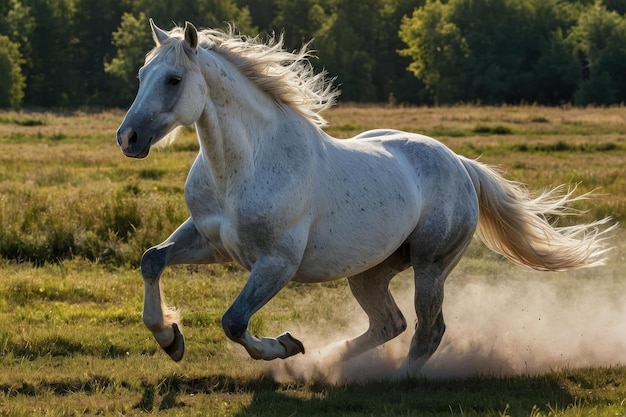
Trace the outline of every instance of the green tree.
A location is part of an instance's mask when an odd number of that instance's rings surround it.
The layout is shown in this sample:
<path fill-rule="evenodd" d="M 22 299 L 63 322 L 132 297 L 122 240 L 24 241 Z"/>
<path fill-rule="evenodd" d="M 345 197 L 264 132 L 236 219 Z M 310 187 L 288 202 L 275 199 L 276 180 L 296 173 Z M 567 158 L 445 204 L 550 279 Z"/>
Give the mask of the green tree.
<path fill-rule="evenodd" d="M 540 86 L 557 81 L 561 66 L 574 65 L 574 62 L 559 54 L 561 37 L 558 32 L 567 24 L 558 17 L 556 0 L 482 0 L 478 1 L 456 0 L 452 19 L 462 31 L 471 51 L 467 65 L 464 70 L 471 78 L 466 81 L 472 85 L 472 92 L 484 102 L 493 103 L 527 101 L 549 103 Z M 538 65 L 543 60 L 543 70 L 551 73 L 539 72 Z M 548 67 L 546 63 L 559 64 L 559 69 Z"/>
<path fill-rule="evenodd" d="M 154 46 L 148 22 L 148 18 L 144 13 L 140 13 L 137 17 L 130 13 L 124 13 L 122 16 L 120 26 L 112 35 L 112 41 L 117 50 L 116 55 L 108 62 L 104 64 L 105 71 L 121 81 L 119 92 L 119 101 L 130 103 L 138 87 L 137 74 L 138 70 L 143 64 L 146 53 Z"/>
<path fill-rule="evenodd" d="M 578 76 L 572 69 L 577 65 L 569 53 L 563 38 L 570 21 L 559 14 L 560 6 L 558 0 L 452 0 L 445 2 L 431 0 L 423 7 L 415 11 L 411 18 L 403 20 L 400 30 L 401 37 L 408 47 L 399 52 L 413 59 L 408 69 L 423 81 L 434 102 L 442 103 L 459 101 L 491 103 L 515 103 L 526 101 L 552 104 L 568 100 Z"/>
<path fill-rule="evenodd" d="M 275 32 L 283 35 L 286 47 L 290 49 L 299 49 L 305 44 L 311 41 L 322 27 L 329 19 L 332 13 L 333 5 L 334 0 L 276 0 L 277 13 L 269 32 Z"/>
<path fill-rule="evenodd" d="M 401 39 L 406 43 L 407 47 L 399 51 L 400 55 L 410 57 L 412 60 L 407 69 L 422 81 L 435 103 L 445 103 L 458 100 L 461 78 L 459 74 L 470 53 L 470 49 L 460 30 L 450 18 L 452 7 L 439 1 L 429 1 L 426 5 L 415 10 L 411 18 L 405 17 L 402 21 L 399 34 Z"/>
<path fill-rule="evenodd" d="M 423 102 L 423 96 L 424 86 L 407 68 L 411 61 L 408 57 L 399 55 L 398 51 L 405 47 L 399 35 L 399 30 L 403 17 L 411 14 L 415 8 L 424 5 L 425 0 L 381 0 L 378 15 L 378 27 L 375 36 L 376 43 L 371 52 L 376 64 L 373 75 L 377 93 L 377 101 L 385 101 L 392 104 L 396 102 L 404 103 L 411 102 L 415 103 Z"/>
<path fill-rule="evenodd" d="M 132 2 L 131 10 L 121 15 L 121 23 L 112 35 L 112 42 L 116 50 L 104 64 L 105 72 L 116 79 L 118 83 L 116 105 L 128 105 L 134 96 L 138 85 L 137 78 L 137 72 L 144 62 L 145 55 L 154 45 L 149 24 L 149 17 L 153 17 L 157 23 L 164 29 L 169 29 L 174 25 L 170 22 L 183 26 L 186 19 L 200 27 L 223 27 L 226 22 L 232 22 L 243 33 L 256 33 L 256 29 L 251 26 L 250 14 L 246 8 L 240 8 L 231 0 L 198 0 L 181 2 L 177 0 L 158 2 L 150 0 L 139 0 Z"/>
<path fill-rule="evenodd" d="M 29 59 L 30 63 L 25 96 L 26 104 L 48 107 L 53 106 L 67 106 L 73 104 L 73 84 L 76 79 L 82 77 L 79 70 L 75 65 L 75 55 L 80 41 L 75 35 L 73 28 L 75 5 L 73 0 L 22 0 L 23 5 L 28 7 L 36 25 L 29 39 L 32 50 Z"/>
<path fill-rule="evenodd" d="M 581 81 L 581 76 L 576 58 L 571 53 L 563 34 L 562 30 L 557 30 L 547 40 L 547 44 L 542 48 L 542 52 L 534 67 L 535 75 L 534 80 L 532 101 L 536 101 L 543 104 L 549 104 L 553 105 L 571 102 L 574 93 L 578 85 Z"/>
<path fill-rule="evenodd" d="M 276 0 L 276 17 L 268 31 L 284 33 L 286 48 L 296 49 L 313 39 L 312 47 L 320 58 L 311 62 L 317 67 L 326 69 L 342 90 L 341 101 L 395 101 L 398 97 L 401 101 L 414 100 L 418 96 L 419 82 L 406 71 L 407 60 L 397 55 L 396 50 L 401 47 L 401 42 L 397 34 L 397 29 L 404 14 L 409 12 L 422 1 L 408 0 Z"/>
<path fill-rule="evenodd" d="M 597 1 L 594 5 L 590 7 L 581 14 L 576 25 L 571 32 L 567 39 L 572 47 L 574 53 L 579 59 L 582 65 L 583 81 L 574 95 L 576 104 L 614 104 L 626 100 L 626 17 L 620 16 L 617 12 L 608 10 L 601 2 Z"/>
<path fill-rule="evenodd" d="M 4 32 L 11 40 L 19 45 L 20 51 L 26 63 L 31 53 L 31 48 L 30 38 L 36 27 L 36 23 L 34 18 L 31 14 L 31 9 L 23 4 L 18 0 L 9 0 L 8 3 L 9 8 L 6 14 L 6 31 Z"/>
<path fill-rule="evenodd" d="M 21 71 L 22 58 L 17 44 L 12 42 L 8 37 L 0 35 L 0 77 L 3 81 L 0 84 L 0 107 L 5 108 L 9 107 L 16 108 L 20 106 L 22 99 L 24 95 L 25 79 Z"/>
<path fill-rule="evenodd" d="M 175 24 L 183 27 L 185 21 L 190 21 L 200 28 L 207 27 L 223 28 L 226 23 L 232 23 L 244 34 L 256 33 L 257 29 L 252 26 L 252 20 L 248 7 L 238 7 L 235 0 L 165 0 L 161 1 L 147 0 L 127 0 L 130 7 L 127 11 L 136 16 L 141 14 L 153 18 L 158 25 L 164 29 L 168 29 Z"/>
<path fill-rule="evenodd" d="M 376 10 L 372 10 L 372 4 L 358 0 L 338 0 L 337 7 L 333 14 L 315 34 L 315 45 L 319 50 L 320 60 L 332 75 L 337 77 L 337 83 L 341 85 L 343 101 L 375 101 L 376 97 L 373 75 L 376 64 L 371 52 L 375 40 L 373 34 L 376 30 Z"/>
<path fill-rule="evenodd" d="M 75 0 L 75 11 L 73 19 L 73 32 L 77 41 L 74 47 L 74 66 L 80 75 L 73 81 L 71 86 L 74 105 L 94 105 L 99 106 L 121 104 L 117 100 L 117 87 L 114 83 L 113 78 L 104 71 L 104 62 L 112 58 L 115 50 L 112 41 L 112 34 L 118 26 L 121 19 L 122 11 L 119 5 L 119 0 Z"/>
<path fill-rule="evenodd" d="M 16 61 L 20 68 L 22 103 L 36 106 L 127 105 L 134 95 L 137 84 L 136 75 L 147 51 L 153 46 L 148 23 L 149 16 L 165 29 L 191 21 L 199 27 L 223 28 L 230 21 L 242 34 L 253 35 L 262 32 L 284 34 L 286 49 L 296 49 L 313 39 L 312 47 L 320 58 L 311 60 L 317 68 L 325 68 L 341 88 L 343 101 L 433 102 L 442 104 L 461 101 L 491 103 L 518 102 L 522 101 L 555 104 L 566 102 L 608 104 L 626 101 L 626 3 L 622 0 L 238 0 L 100 0 L 0 0 L 0 35 L 6 36 L 11 46 L 2 41 L 3 73 L 12 72 Z"/>
<path fill-rule="evenodd" d="M 19 98 L 18 102 L 21 103 L 24 95 L 25 83 L 32 67 L 30 58 L 32 50 L 30 38 L 37 24 L 31 14 L 30 8 L 26 6 L 18 0 L 8 0 L 0 2 L 0 33 L 6 35 L 10 41 L 18 47 L 18 53 L 12 52 L 13 46 L 5 48 L 4 54 L 10 54 L 3 57 L 3 74 L 10 72 L 15 72 L 14 64 L 18 63 L 20 70 L 19 81 L 11 87 L 8 83 L 4 88 L 6 90 L 13 88 L 19 89 Z"/>
<path fill-rule="evenodd" d="M 277 1 L 273 0 L 236 0 L 237 6 L 241 9 L 247 8 L 249 11 L 251 23 L 261 31 L 272 32 L 272 22 L 277 18 L 278 8 Z"/>
<path fill-rule="evenodd" d="M 621 15 L 625 15 L 626 13 L 626 2 L 623 0 L 603 0 L 602 3 L 607 9 L 611 11 L 615 11 Z"/>

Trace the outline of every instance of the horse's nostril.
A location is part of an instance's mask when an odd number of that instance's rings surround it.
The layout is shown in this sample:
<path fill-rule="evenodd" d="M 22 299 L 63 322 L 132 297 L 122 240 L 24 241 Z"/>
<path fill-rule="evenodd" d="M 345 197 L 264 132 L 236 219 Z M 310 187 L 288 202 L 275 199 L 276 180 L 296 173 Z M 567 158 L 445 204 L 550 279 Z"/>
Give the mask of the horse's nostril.
<path fill-rule="evenodd" d="M 134 130 L 130 135 L 128 141 L 129 145 L 135 144 L 137 141 L 137 134 Z"/>

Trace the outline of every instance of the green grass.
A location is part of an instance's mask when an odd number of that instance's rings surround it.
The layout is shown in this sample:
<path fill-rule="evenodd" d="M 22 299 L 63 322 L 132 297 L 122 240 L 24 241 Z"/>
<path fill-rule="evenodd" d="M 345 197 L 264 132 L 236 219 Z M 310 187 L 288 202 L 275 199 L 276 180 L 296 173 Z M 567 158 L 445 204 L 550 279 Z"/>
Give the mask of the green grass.
<path fill-rule="evenodd" d="M 484 125 L 476 125 L 472 130 L 473 133 L 484 135 L 508 135 L 513 133 L 513 131 L 510 127 L 501 125 L 490 126 Z"/>
<path fill-rule="evenodd" d="M 241 349 L 226 340 L 219 325 L 220 316 L 245 280 L 245 274 L 237 269 L 221 267 L 178 267 L 169 269 L 163 278 L 168 299 L 183 309 L 187 349 L 184 361 L 176 365 L 162 353 L 140 321 L 142 285 L 137 270 L 110 267 L 77 260 L 37 268 L 9 263 L 2 264 L 4 279 L 0 284 L 0 415 L 139 415 L 146 412 L 162 415 L 280 416 L 284 415 L 469 416 L 583 416 L 587 415 L 614 416 L 626 413 L 626 367 L 562 369 L 536 375 L 498 376 L 475 376 L 447 379 L 415 379 L 399 382 L 380 381 L 333 385 L 316 382 L 275 383 L 266 377 L 267 364 L 250 360 Z M 352 318 L 344 314 L 355 307 L 350 299 L 346 307 L 341 302 L 349 293 L 344 281 L 331 285 L 290 285 L 260 313 L 259 331 L 272 335 L 292 323 L 303 321 L 313 329 L 331 321 L 336 329 L 344 328 Z M 464 262 L 460 272 L 469 274 L 473 267 Z M 294 320 L 293 310 L 301 316 Z"/>
<path fill-rule="evenodd" d="M 489 350 L 444 353 L 442 365 L 452 369 L 455 358 L 469 365 L 491 358 L 502 373 L 466 373 L 444 379 L 427 378 L 330 384 L 315 380 L 276 382 L 268 376 L 276 365 L 251 360 L 242 348 L 225 339 L 220 318 L 245 283 L 246 272 L 235 266 L 180 266 L 167 269 L 162 279 L 167 300 L 182 310 L 187 349 L 183 362 L 173 363 L 160 349 L 141 321 L 143 284 L 137 268 L 142 251 L 166 238 L 187 216 L 182 193 L 185 178 L 199 148 L 190 130 L 171 147 L 153 151 L 148 159 L 139 161 L 124 158 L 115 144 L 115 131 L 123 116 L 120 111 L 91 114 L 0 113 L 0 412 L 0 416 L 85 416 L 89 415 L 238 416 L 330 415 L 369 416 L 626 416 L 626 367 L 594 361 L 593 353 L 625 344 L 619 325 L 626 291 L 623 232 L 608 267 L 558 275 L 531 273 L 513 267 L 475 242 L 450 278 L 447 295 L 448 336 Z M 579 183 L 580 193 L 599 188 L 598 198 L 581 202 L 582 222 L 609 215 L 623 223 L 626 219 L 626 128 L 622 108 L 594 109 L 549 109 L 532 107 L 376 108 L 342 106 L 329 112 L 329 133 L 344 138 L 368 129 L 388 126 L 437 136 L 458 153 L 507 168 L 507 175 L 536 189 L 560 183 Z M 291 284 L 252 318 L 251 332 L 271 336 L 289 329 L 314 353 L 321 339 L 338 340 L 363 325 L 363 317 L 344 280 L 313 285 Z M 582 365 L 568 367 L 565 360 L 534 367 L 538 349 L 547 346 L 582 360 Z M 404 275 L 392 283 L 404 311 L 410 313 L 410 279 Z M 533 316 L 532 329 L 524 329 L 529 309 L 522 303 L 530 303 L 532 313 L 540 317 L 545 332 Z M 509 357 L 502 352 L 509 336 L 517 348 Z M 580 338 L 582 347 L 571 352 L 563 349 Z M 488 292 L 479 297 L 469 297 L 476 285 Z M 522 362 L 521 370 L 505 368 L 509 361 Z M 503 312 L 489 310 L 501 300 Z M 495 321 L 504 316 L 503 332 Z M 594 329 L 605 327 L 609 330 L 595 335 Z M 463 307 L 476 306 L 470 315 Z M 581 312 L 573 304 L 587 306 Z M 562 319 L 561 309 L 571 316 Z"/>

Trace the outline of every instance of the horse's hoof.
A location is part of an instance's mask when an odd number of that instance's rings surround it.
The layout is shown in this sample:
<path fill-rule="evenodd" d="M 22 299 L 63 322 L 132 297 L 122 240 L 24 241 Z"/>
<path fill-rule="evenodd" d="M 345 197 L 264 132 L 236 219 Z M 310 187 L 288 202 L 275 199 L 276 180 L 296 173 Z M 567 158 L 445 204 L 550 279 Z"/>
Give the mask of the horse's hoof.
<path fill-rule="evenodd" d="M 292 336 L 289 332 L 285 332 L 277 337 L 277 341 L 286 349 L 286 355 L 282 358 L 286 358 L 300 353 L 305 354 L 305 349 L 302 343 L 297 339 Z"/>
<path fill-rule="evenodd" d="M 184 352 L 184 338 L 178 327 L 176 323 L 172 324 L 172 328 L 174 332 L 174 338 L 171 344 L 166 347 L 163 347 L 163 350 L 169 355 L 171 359 L 177 362 L 183 358 Z"/>

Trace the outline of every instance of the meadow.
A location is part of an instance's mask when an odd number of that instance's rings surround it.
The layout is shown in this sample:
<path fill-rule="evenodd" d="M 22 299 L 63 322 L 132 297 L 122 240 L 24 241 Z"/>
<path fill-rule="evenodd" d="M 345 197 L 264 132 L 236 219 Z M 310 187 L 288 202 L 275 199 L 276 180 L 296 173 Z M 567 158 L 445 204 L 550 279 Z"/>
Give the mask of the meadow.
<path fill-rule="evenodd" d="M 449 323 L 446 339 L 423 377 L 404 381 L 387 380 L 388 365 L 409 346 L 403 339 L 324 378 L 309 379 L 306 372 L 289 372 L 290 360 L 279 363 L 256 362 L 224 336 L 220 324 L 221 316 L 245 282 L 246 272 L 234 265 L 182 266 L 167 269 L 163 277 L 166 299 L 182 311 L 187 350 L 183 361 L 175 364 L 162 352 L 141 320 L 143 285 L 137 265 L 145 249 L 164 240 L 187 216 L 183 195 L 184 180 L 198 150 L 191 128 L 171 147 L 152 151 L 147 160 L 126 160 L 115 143 L 115 132 L 124 115 L 122 111 L 96 112 L 3 112 L 0 120 L 0 416 L 164 415 L 233 416 L 333 415 L 360 416 L 626 416 L 626 264 L 624 231 L 617 231 L 607 266 L 568 273 L 532 273 L 512 266 L 475 241 L 450 279 L 444 310 Z M 549 108 L 532 106 L 423 108 L 341 105 L 327 112 L 328 134 L 345 139 L 367 129 L 386 127 L 422 133 L 437 138 L 458 153 L 504 168 L 507 177 L 525 183 L 532 191 L 564 183 L 578 185 L 577 194 L 595 190 L 596 197 L 575 203 L 581 216 L 563 219 L 559 225 L 611 216 L 623 226 L 626 221 L 626 108 Z M 250 333 L 272 336 L 289 329 L 313 352 L 325 342 L 356 334 L 364 319 L 344 280 L 311 285 L 291 284 L 253 318 Z M 392 288 L 411 323 L 409 273 L 395 279 Z M 306 355 L 295 358 L 293 368 L 306 359 Z"/>

